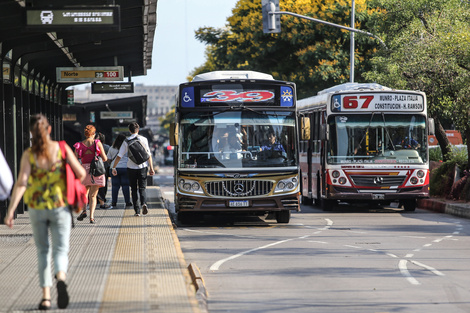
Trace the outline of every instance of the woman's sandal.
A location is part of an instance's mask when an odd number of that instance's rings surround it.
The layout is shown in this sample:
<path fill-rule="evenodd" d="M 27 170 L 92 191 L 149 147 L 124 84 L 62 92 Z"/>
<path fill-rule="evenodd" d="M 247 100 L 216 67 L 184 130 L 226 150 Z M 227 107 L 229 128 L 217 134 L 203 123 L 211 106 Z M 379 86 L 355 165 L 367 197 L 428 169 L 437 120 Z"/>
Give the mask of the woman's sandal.
<path fill-rule="evenodd" d="M 64 281 L 59 280 L 58 282 L 57 280 L 57 290 L 58 298 L 57 302 L 58 306 L 60 309 L 64 309 L 68 306 L 69 302 L 69 296 L 67 290 L 67 286 Z"/>
<path fill-rule="evenodd" d="M 51 309 L 51 305 L 50 304 L 51 300 L 49 299 L 43 298 L 45 299 L 42 299 L 39 305 L 38 309 L 41 310 L 47 310 Z M 45 302 L 48 301 L 49 303 L 49 305 L 48 306 L 44 305 L 44 301 Z"/>
<path fill-rule="evenodd" d="M 95 224 L 95 219 L 94 218 L 90 218 L 90 222 L 91 224 Z"/>
<path fill-rule="evenodd" d="M 86 211 L 82 211 L 82 212 L 77 218 L 78 221 L 82 221 L 86 216 L 87 218 L 87 214 Z"/>

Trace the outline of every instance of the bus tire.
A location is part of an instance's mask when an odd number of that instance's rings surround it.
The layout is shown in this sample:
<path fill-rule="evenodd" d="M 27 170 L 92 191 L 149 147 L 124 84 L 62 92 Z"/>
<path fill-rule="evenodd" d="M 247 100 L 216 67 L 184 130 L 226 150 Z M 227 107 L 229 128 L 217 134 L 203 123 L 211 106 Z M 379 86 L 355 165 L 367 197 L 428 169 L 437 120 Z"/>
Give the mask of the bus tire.
<path fill-rule="evenodd" d="M 313 199 L 312 199 L 307 196 L 302 196 L 302 204 L 309 205 L 313 204 Z"/>
<path fill-rule="evenodd" d="M 276 219 L 277 223 L 289 223 L 291 214 L 290 210 L 282 210 L 284 211 L 280 211 L 276 212 Z"/>
<path fill-rule="evenodd" d="M 323 211 L 332 211 L 334 206 L 336 203 L 336 201 L 335 200 L 325 199 L 320 199 L 320 206 Z"/>
<path fill-rule="evenodd" d="M 417 203 L 416 199 L 413 199 L 409 200 L 404 200 L 403 202 L 404 210 L 410 212 L 415 211 L 416 207 L 417 207 Z"/>

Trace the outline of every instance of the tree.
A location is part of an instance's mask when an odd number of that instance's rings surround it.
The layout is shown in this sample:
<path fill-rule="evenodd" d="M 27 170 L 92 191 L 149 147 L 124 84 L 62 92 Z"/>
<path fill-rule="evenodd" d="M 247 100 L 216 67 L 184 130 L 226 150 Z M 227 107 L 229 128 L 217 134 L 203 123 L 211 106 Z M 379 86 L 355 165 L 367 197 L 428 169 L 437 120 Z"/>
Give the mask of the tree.
<path fill-rule="evenodd" d="M 368 79 L 377 81 L 393 88 L 422 90 L 427 94 L 429 114 L 435 119 L 437 128 L 436 137 L 445 156 L 448 151 L 449 142 L 440 123 L 442 119 L 450 118 L 458 129 L 462 130 L 469 143 L 470 135 L 469 117 L 470 111 L 469 88 L 470 70 L 469 66 L 470 56 L 470 27 L 469 1 L 453 0 L 444 1 L 428 0 L 377 0 L 373 2 L 377 7 L 376 13 L 369 21 L 369 25 L 386 40 L 389 51 L 381 51 L 372 59 L 373 70 L 363 75 Z"/>
<path fill-rule="evenodd" d="M 296 82 L 298 88 L 299 98 L 315 94 L 319 90 L 349 81 L 349 58 L 350 32 L 341 29 L 285 15 L 281 15 L 281 24 L 282 32 L 277 34 L 263 34 L 262 29 L 261 0 L 239 0 L 228 20 L 228 26 L 220 29 L 209 27 L 201 28 L 196 31 L 196 38 L 208 45 L 206 52 L 206 62 L 192 72 L 193 76 L 203 72 L 216 70 L 241 69 L 254 70 L 272 74 L 277 79 Z M 280 0 L 280 11 L 287 11 L 312 17 L 343 25 L 350 26 L 351 1 L 319 0 Z M 355 56 L 356 74 L 357 81 L 361 82 L 365 80 L 361 74 L 371 69 L 369 59 L 379 46 L 375 40 L 361 34 L 356 34 Z M 368 8 L 365 0 L 356 0 L 356 28 L 360 28 L 375 10 Z"/>

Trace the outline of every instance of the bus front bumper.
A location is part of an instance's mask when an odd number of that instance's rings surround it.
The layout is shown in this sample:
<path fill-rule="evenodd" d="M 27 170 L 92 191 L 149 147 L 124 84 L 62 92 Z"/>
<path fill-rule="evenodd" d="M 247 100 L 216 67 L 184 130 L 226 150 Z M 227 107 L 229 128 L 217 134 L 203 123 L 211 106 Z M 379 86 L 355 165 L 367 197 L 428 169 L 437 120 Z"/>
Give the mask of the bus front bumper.
<path fill-rule="evenodd" d="M 197 212 L 252 212 L 256 211 L 263 212 L 271 212 L 289 210 L 300 211 L 300 206 L 299 193 L 295 194 L 254 198 L 245 198 L 221 199 L 215 198 L 197 197 L 185 195 L 177 195 L 176 200 L 176 211 Z"/>

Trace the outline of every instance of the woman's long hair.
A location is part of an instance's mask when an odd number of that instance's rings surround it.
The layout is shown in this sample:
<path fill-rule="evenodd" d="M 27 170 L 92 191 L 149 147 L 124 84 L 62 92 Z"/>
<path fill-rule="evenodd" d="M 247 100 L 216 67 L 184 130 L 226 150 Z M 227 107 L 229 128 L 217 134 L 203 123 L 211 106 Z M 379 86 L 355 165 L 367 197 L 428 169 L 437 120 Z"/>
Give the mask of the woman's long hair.
<path fill-rule="evenodd" d="M 119 150 L 123 142 L 126 138 L 127 137 L 123 134 L 119 134 L 114 141 L 112 147 L 113 147 Z"/>
<path fill-rule="evenodd" d="M 47 148 L 48 141 L 49 135 L 49 127 L 50 125 L 45 116 L 41 114 L 36 114 L 30 118 L 30 131 L 32 136 L 31 143 L 31 149 L 32 153 L 36 155 L 38 158 L 45 157 L 50 163 L 51 157 Z"/>

